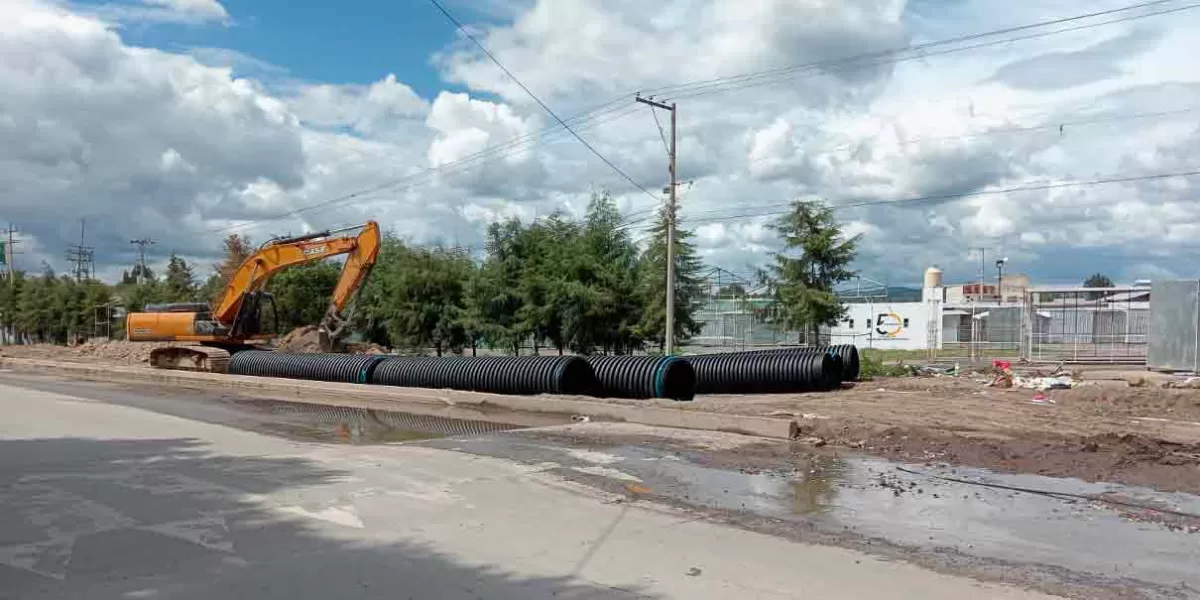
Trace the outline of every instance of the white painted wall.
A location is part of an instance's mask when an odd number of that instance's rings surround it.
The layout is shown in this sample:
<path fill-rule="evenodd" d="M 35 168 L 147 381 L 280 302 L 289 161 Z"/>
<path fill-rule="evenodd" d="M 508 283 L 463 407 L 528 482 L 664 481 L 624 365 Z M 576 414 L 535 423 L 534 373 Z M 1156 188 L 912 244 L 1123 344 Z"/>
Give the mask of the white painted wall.
<path fill-rule="evenodd" d="M 940 303 L 901 302 L 899 303 L 850 304 L 845 318 L 829 330 L 831 344 L 854 344 L 861 348 L 898 349 L 927 349 L 930 344 L 930 315 L 935 314 L 933 338 L 936 345 L 940 337 Z"/>

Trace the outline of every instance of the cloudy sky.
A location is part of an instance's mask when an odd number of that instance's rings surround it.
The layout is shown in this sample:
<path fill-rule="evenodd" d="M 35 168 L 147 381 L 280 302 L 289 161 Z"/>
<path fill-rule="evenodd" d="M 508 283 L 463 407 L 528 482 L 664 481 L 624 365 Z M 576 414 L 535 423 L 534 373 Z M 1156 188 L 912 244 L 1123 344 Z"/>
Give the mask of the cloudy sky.
<path fill-rule="evenodd" d="M 155 238 L 151 256 L 160 263 L 173 251 L 207 266 L 230 231 L 261 239 L 374 219 L 412 241 L 477 246 L 489 221 L 579 211 L 594 188 L 612 191 L 640 237 L 643 219 L 660 200 L 667 173 L 663 139 L 651 109 L 632 101 L 635 90 L 679 103 L 681 223 L 693 231 L 708 264 L 748 273 L 778 246 L 766 225 L 789 200 L 820 197 L 835 206 L 847 232 L 864 234 L 858 269 L 868 278 L 897 285 L 915 285 L 926 266 L 937 264 L 954 280 L 975 277 L 979 247 L 1042 282 L 1075 283 L 1096 270 L 1120 280 L 1199 275 L 1193 255 L 1200 250 L 1199 176 L 1172 175 L 1200 171 L 1200 64 L 1191 60 L 1200 50 L 1200 11 L 1184 1 L 1147 2 L 1139 8 L 948 43 L 939 41 L 1128 7 L 1133 1 L 1003 0 L 443 0 L 446 7 L 527 87 L 580 135 L 624 174 L 617 173 L 564 129 L 426 0 L 367 0 L 343 4 L 278 0 L 2 0 L 0 9 L 0 227 L 12 221 L 22 232 L 21 267 L 46 262 L 61 270 L 86 218 L 86 244 L 95 247 L 99 274 L 110 279 L 134 261 L 133 238 Z"/>

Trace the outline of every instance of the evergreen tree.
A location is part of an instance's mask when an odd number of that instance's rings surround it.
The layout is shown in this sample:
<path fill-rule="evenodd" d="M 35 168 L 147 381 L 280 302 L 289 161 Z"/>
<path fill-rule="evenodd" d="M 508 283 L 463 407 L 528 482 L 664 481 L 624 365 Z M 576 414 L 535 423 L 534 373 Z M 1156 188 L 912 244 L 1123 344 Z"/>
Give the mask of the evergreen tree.
<path fill-rule="evenodd" d="M 834 325 L 844 314 L 845 308 L 838 300 L 833 291 L 834 286 L 853 277 L 856 273 L 848 268 L 855 257 L 860 236 L 845 237 L 830 208 L 820 201 L 798 200 L 792 203 L 791 210 L 771 225 L 784 241 L 785 251 L 774 256 L 775 264 L 769 267 L 767 278 L 778 302 L 776 325 L 784 330 L 808 331 L 814 344 L 820 325 Z"/>
<path fill-rule="evenodd" d="M 183 302 L 193 300 L 196 295 L 196 288 L 195 279 L 192 268 L 185 260 L 172 253 L 168 260 L 165 283 L 165 293 L 169 302 Z"/>
<path fill-rule="evenodd" d="M 664 348 L 666 331 L 666 283 L 668 214 L 665 207 L 658 212 L 656 223 L 651 230 L 650 242 L 641 256 L 638 295 L 643 313 L 637 330 L 642 338 L 656 345 L 660 350 Z M 674 339 L 681 345 L 700 332 L 702 326 L 695 318 L 704 300 L 706 291 L 702 277 L 703 265 L 697 255 L 694 244 L 690 241 L 694 235 L 691 231 L 676 228 L 674 248 L 675 281 L 674 322 Z"/>

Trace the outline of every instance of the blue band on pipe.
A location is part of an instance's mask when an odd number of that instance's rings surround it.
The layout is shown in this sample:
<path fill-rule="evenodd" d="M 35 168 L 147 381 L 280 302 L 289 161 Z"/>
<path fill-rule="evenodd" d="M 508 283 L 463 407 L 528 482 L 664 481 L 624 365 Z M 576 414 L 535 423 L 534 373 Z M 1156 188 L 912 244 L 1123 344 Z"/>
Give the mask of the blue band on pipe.
<path fill-rule="evenodd" d="M 372 358 L 364 364 L 360 370 L 358 383 L 368 384 L 369 374 L 373 369 L 373 367 L 387 358 L 386 356 L 377 356 Z"/>
<path fill-rule="evenodd" d="M 666 366 L 675 360 L 674 356 L 662 358 L 657 365 L 654 377 L 654 390 L 656 398 L 663 398 L 665 393 L 665 378 Z"/>

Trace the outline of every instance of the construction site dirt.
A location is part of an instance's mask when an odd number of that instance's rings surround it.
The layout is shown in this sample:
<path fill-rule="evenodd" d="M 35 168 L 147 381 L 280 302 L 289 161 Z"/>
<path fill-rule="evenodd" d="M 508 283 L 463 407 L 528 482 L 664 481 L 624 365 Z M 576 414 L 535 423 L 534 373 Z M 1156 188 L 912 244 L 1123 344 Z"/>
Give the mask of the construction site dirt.
<path fill-rule="evenodd" d="M 985 376 L 887 377 L 845 385 L 844 389 L 829 393 L 740 396 L 698 396 L 694 401 L 599 399 L 606 402 L 719 413 L 794 418 L 800 425 L 800 438 L 790 443 L 770 443 L 736 450 L 746 462 L 761 458 L 781 458 L 794 451 L 853 452 L 908 462 L 970 466 L 1014 473 L 1028 473 L 1143 486 L 1160 490 L 1200 493 L 1200 390 L 1166 388 L 1167 380 L 1139 371 L 1092 370 L 1075 373 L 1080 380 L 1074 388 L 1039 392 L 1023 388 L 990 388 Z M 151 345 L 111 342 L 67 348 L 55 346 L 4 347 L 0 356 L 138 365 Z"/>

